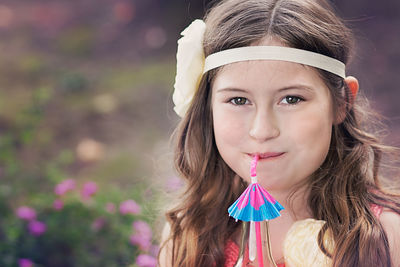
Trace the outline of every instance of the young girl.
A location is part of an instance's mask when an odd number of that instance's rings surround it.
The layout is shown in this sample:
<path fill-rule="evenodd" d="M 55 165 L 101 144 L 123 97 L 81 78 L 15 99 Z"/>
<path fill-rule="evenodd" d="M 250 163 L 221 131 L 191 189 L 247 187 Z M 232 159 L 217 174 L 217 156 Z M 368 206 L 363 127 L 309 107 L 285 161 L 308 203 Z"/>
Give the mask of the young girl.
<path fill-rule="evenodd" d="M 240 195 L 250 182 L 250 164 L 254 157 L 259 158 L 257 169 L 258 182 L 285 208 L 279 217 L 269 222 L 270 266 L 333 266 L 337 267 L 372 266 L 400 266 L 400 203 L 398 195 L 384 191 L 380 183 L 379 167 L 382 154 L 386 149 L 373 134 L 366 131 L 366 108 L 362 96 L 357 95 L 359 85 L 356 78 L 345 75 L 345 67 L 352 53 L 353 38 L 351 32 L 334 13 L 326 0 L 224 0 L 212 8 L 203 21 L 197 20 L 186 29 L 178 43 L 177 70 L 174 96 L 175 110 L 182 118 L 176 133 L 176 148 L 175 161 L 178 172 L 186 181 L 185 191 L 176 206 L 167 213 L 168 222 L 163 234 L 164 241 L 160 254 L 160 266 L 189 267 L 210 266 L 258 266 L 256 261 L 249 260 L 248 243 L 241 244 L 242 237 L 248 234 L 244 227 L 228 215 L 228 208 Z"/>

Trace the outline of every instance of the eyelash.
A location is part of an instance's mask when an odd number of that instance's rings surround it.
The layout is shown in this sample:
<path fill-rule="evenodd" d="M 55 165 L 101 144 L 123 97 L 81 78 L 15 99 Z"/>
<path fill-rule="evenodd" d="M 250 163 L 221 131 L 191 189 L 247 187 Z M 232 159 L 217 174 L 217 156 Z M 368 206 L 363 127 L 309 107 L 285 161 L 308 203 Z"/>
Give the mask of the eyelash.
<path fill-rule="evenodd" d="M 296 102 L 291 104 L 289 103 L 286 104 L 288 105 L 296 105 L 301 102 L 305 101 L 305 99 L 299 96 L 290 95 L 286 96 L 280 101 L 283 102 L 281 101 L 286 100 L 286 103 L 288 98 L 293 98 L 299 100 L 297 101 Z"/>
<path fill-rule="evenodd" d="M 243 97 L 232 97 L 234 98 L 230 98 L 228 102 L 233 105 L 238 106 L 244 105 L 248 103 L 250 101 L 247 98 Z M 234 103 L 238 100 L 243 100 L 247 101 L 243 104 L 240 104 Z"/>
<path fill-rule="evenodd" d="M 287 104 L 286 102 L 285 105 L 296 105 L 301 102 L 305 101 L 305 99 L 299 96 L 289 95 L 283 98 L 280 103 L 284 100 L 286 100 Z M 232 97 L 234 98 L 230 98 L 228 102 L 233 105 L 238 106 L 240 106 L 248 104 L 249 100 L 247 98 L 243 97 Z M 288 102 L 288 98 L 293 98 L 298 100 L 296 102 L 291 104 L 289 103 Z M 239 104 L 236 101 L 239 100 L 245 100 L 245 103 Z"/>

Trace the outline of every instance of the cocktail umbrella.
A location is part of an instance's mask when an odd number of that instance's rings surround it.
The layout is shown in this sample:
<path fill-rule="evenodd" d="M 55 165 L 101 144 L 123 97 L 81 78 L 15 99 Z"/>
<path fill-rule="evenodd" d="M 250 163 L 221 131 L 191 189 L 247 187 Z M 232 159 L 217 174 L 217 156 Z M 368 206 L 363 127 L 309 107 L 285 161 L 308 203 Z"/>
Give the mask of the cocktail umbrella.
<path fill-rule="evenodd" d="M 253 262 L 255 259 L 255 248 L 256 246 L 259 263 L 259 267 L 264 267 L 263 262 L 260 223 L 262 221 L 268 221 L 280 216 L 280 211 L 284 209 L 282 205 L 273 198 L 257 181 L 256 168 L 259 159 L 259 155 L 255 155 L 251 163 L 251 183 L 241 195 L 228 209 L 229 215 L 238 220 L 250 222 L 249 249 L 249 257 Z"/>

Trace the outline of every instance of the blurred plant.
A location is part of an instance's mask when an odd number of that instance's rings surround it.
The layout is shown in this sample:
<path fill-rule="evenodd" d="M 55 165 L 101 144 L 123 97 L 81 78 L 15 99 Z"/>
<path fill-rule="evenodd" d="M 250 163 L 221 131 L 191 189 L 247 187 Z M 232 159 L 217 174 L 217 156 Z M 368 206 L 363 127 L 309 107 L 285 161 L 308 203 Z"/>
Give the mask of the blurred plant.
<path fill-rule="evenodd" d="M 46 232 L 47 227 L 45 223 L 39 221 L 33 220 L 29 222 L 28 227 L 30 233 L 34 236 L 39 236 Z"/>
<path fill-rule="evenodd" d="M 130 199 L 125 201 L 120 204 L 120 213 L 124 215 L 127 214 L 136 214 L 140 213 L 141 209 L 139 205 L 133 200 Z"/>
<path fill-rule="evenodd" d="M 61 92 L 72 93 L 80 93 L 88 89 L 89 85 L 88 84 L 88 80 L 82 74 L 78 73 L 65 73 L 60 79 L 60 84 L 58 88 Z"/>
<path fill-rule="evenodd" d="M 81 267 L 90 266 L 127 266 L 135 261 L 138 266 L 156 266 L 156 260 L 157 246 L 153 244 L 153 239 L 151 227 L 140 214 L 141 206 L 131 199 L 120 201 L 121 213 L 114 213 L 116 205 L 112 202 L 107 202 L 105 209 L 103 204 L 105 196 L 94 181 L 86 181 L 79 189 L 74 179 L 66 179 L 55 185 L 53 196 L 48 199 L 50 203 L 42 203 L 34 208 L 26 205 L 18 207 L 13 213 L 8 206 L 0 206 L 0 210 L 6 215 L 0 223 L 0 266 L 49 266 L 66 267 L 77 266 Z M 61 202 L 60 206 L 54 207 L 57 201 Z M 91 201 L 89 206 L 87 202 L 89 198 Z M 137 241 L 132 241 L 134 235 Z"/>
<path fill-rule="evenodd" d="M 86 26 L 78 26 L 80 27 L 75 27 L 61 33 L 58 42 L 58 46 L 60 51 L 68 55 L 79 56 L 85 56 L 89 55 L 92 51 L 95 44 L 94 30 L 90 27 Z"/>
<path fill-rule="evenodd" d="M 89 181 L 84 184 L 81 191 L 81 196 L 83 201 L 87 201 L 91 199 L 92 196 L 96 193 L 98 188 L 97 189 L 97 185 L 95 182 Z"/>
<path fill-rule="evenodd" d="M 115 209 L 115 204 L 113 203 L 108 202 L 105 207 L 105 210 L 110 213 L 114 213 L 116 208 Z"/>
<path fill-rule="evenodd" d="M 60 183 L 55 186 L 54 193 L 59 196 L 62 196 L 69 191 L 71 191 L 75 189 L 76 183 L 74 179 L 68 179 L 64 180 Z"/>
<path fill-rule="evenodd" d="M 80 141 L 76 149 L 76 152 L 78 159 L 84 162 L 94 162 L 100 160 L 104 155 L 104 148 L 102 144 L 94 140 L 87 138 L 83 139 L 85 140 Z"/>
<path fill-rule="evenodd" d="M 17 66 L 27 74 L 22 83 L 31 82 L 38 84 L 10 92 L 16 96 L 6 100 L 4 92 L 0 91 L 0 183 L 0 265 L 5 267 L 26 266 L 84 267 L 89 266 L 155 266 L 158 247 L 153 236 L 152 226 L 156 218 L 155 195 L 147 182 L 142 179 L 142 173 L 147 167 L 136 155 L 155 141 L 151 137 L 126 148 L 130 152 L 122 155 L 112 149 L 121 139 L 115 124 L 110 124 L 110 132 L 117 131 L 119 137 L 113 140 L 107 131 L 91 131 L 93 125 L 101 127 L 97 118 L 118 124 L 125 121 L 118 112 L 128 109 L 135 119 L 142 113 L 149 117 L 149 111 L 142 111 L 159 84 L 166 79 L 165 66 L 159 63 L 146 65 L 145 69 L 128 67 L 122 71 L 124 77 L 132 76 L 129 82 L 121 80 L 121 85 L 109 83 L 111 77 L 121 75 L 119 71 L 111 71 L 108 80 L 104 79 L 102 88 L 120 88 L 114 92 L 93 89 L 84 71 L 66 72 L 62 70 L 49 80 L 46 76 L 48 71 L 53 71 L 46 60 L 39 56 Z M 129 131 L 129 135 L 152 137 L 151 131 L 144 127 L 140 130 Z M 132 85 L 143 87 L 150 81 L 154 84 L 148 90 L 132 91 Z M 129 120 L 122 124 L 134 128 Z M 42 81 L 37 77 L 37 73 L 43 74 Z M 164 100 L 164 96 L 157 91 L 157 96 Z M 122 82 L 130 85 L 121 88 Z M 152 122 L 151 127 L 160 124 Z M 151 109 L 156 115 L 160 112 Z"/>
<path fill-rule="evenodd" d="M 153 257 L 149 255 L 143 254 L 142 254 L 138 256 L 136 260 L 136 264 L 140 267 L 151 267 L 156 266 L 157 262 L 157 260 Z"/>
<path fill-rule="evenodd" d="M 24 259 L 22 258 L 18 260 L 19 266 L 20 267 L 33 267 L 33 262 L 31 260 L 27 259 Z"/>
<path fill-rule="evenodd" d="M 54 209 L 59 211 L 59 210 L 63 209 L 64 204 L 62 200 L 58 199 L 56 199 L 55 201 L 54 199 L 53 206 Z"/>
<path fill-rule="evenodd" d="M 53 3 L 23 1 L 17 5 L 11 0 L 0 3 L 0 29 L 3 35 L 0 45 L 5 51 L 0 63 L 0 266 L 15 267 L 133 266 L 154 266 L 158 249 L 152 230 L 157 214 L 156 204 L 148 175 L 153 167 L 146 158 L 160 138 L 168 135 L 171 125 L 166 116 L 165 99 L 169 96 L 174 69 L 171 56 L 162 53 L 168 46 L 169 27 L 157 19 L 144 24 L 145 10 L 156 10 L 153 3 L 140 3 L 129 0 L 114 1 L 100 0 L 91 5 L 85 2 L 57 1 Z"/>
<path fill-rule="evenodd" d="M 36 219 L 36 211 L 32 208 L 26 206 L 22 206 L 18 208 L 16 212 L 18 218 L 29 221 Z"/>
<path fill-rule="evenodd" d="M 150 227 L 146 222 L 142 221 L 135 221 L 133 224 L 133 228 L 135 233 L 130 236 L 130 240 L 133 245 L 137 245 L 142 251 L 149 251 L 149 250 L 151 246 L 152 232 Z"/>

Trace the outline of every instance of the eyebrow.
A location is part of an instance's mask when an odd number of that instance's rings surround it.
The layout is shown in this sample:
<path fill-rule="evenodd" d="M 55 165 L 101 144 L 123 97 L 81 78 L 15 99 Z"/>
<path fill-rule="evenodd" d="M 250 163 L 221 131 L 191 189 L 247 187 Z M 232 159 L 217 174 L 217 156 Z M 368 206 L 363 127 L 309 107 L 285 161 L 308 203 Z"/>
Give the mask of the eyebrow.
<path fill-rule="evenodd" d="M 292 85 L 278 89 L 277 91 L 279 92 L 296 89 L 304 90 L 309 92 L 313 92 L 314 90 L 314 88 L 309 86 L 299 84 L 297 85 Z M 239 92 L 244 93 L 248 92 L 248 90 L 240 88 L 230 87 L 226 87 L 228 88 L 224 88 L 218 89 L 216 93 L 229 92 Z"/>
<path fill-rule="evenodd" d="M 228 88 L 222 88 L 217 90 L 217 93 L 228 92 L 247 92 L 247 90 L 238 88 L 226 87 Z"/>

